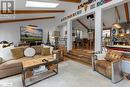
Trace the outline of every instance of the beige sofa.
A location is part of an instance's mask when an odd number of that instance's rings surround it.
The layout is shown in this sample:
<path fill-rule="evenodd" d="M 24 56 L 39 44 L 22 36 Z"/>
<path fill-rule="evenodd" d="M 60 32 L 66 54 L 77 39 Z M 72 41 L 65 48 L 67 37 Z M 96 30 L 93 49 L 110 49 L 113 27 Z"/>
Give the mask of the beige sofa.
<path fill-rule="evenodd" d="M 22 72 L 22 61 L 32 60 L 30 59 L 35 58 L 39 58 L 43 57 L 41 58 L 46 57 L 52 57 L 54 53 L 53 50 L 51 53 L 50 49 L 42 47 L 43 46 L 35 46 L 32 48 L 34 48 L 36 52 L 35 56 L 34 56 L 31 58 L 25 57 L 24 54 L 24 49 L 25 51 L 26 47 L 19 47 L 11 49 L 10 49 L 12 53 L 13 57 L 13 59 L 11 59 L 2 63 L 0 63 L 0 79 L 3 78 L 13 75 L 14 75 L 18 74 Z M 55 54 L 58 54 L 58 50 L 57 53 L 55 50 Z"/>

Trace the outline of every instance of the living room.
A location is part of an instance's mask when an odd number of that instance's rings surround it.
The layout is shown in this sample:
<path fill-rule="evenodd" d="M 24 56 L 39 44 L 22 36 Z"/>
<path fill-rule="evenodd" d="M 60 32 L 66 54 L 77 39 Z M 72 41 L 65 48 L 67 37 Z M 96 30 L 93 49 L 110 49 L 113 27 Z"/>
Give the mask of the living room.
<path fill-rule="evenodd" d="M 130 0 L 67 0 L 20 0 L 22 1 L 14 0 L 0 0 L 1 7 L 0 20 L 0 87 L 57 87 L 87 87 L 85 86 L 94 87 L 129 87 L 130 83 L 130 62 L 129 49 L 130 17 Z"/>

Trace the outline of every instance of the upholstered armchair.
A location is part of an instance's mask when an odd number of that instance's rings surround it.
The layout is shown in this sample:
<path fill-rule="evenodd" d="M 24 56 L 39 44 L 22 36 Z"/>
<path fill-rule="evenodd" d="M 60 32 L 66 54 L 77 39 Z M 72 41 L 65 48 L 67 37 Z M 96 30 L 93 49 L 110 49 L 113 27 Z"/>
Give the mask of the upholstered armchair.
<path fill-rule="evenodd" d="M 110 50 L 105 54 L 95 54 L 95 55 L 92 60 L 93 62 L 93 69 L 103 75 L 112 80 L 113 83 L 116 83 L 122 80 L 123 79 L 123 75 L 121 67 L 122 60 L 123 56 L 122 53 L 118 52 L 119 51 Z"/>

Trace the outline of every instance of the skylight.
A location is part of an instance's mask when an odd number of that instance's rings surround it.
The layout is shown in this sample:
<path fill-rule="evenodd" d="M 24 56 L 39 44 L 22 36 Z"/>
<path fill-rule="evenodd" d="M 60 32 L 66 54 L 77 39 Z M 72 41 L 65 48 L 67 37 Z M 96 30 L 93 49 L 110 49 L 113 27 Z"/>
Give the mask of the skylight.
<path fill-rule="evenodd" d="M 26 1 L 26 7 L 36 7 L 49 8 L 55 8 L 60 4 L 58 3 L 53 3 L 43 2 L 31 1 Z"/>

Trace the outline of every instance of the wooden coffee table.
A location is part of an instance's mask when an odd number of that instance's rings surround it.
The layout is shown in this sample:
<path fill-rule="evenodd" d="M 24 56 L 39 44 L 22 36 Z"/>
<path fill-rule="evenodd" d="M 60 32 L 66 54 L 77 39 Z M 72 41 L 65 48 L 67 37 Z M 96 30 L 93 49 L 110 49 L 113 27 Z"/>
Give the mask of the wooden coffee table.
<path fill-rule="evenodd" d="M 26 87 L 34 84 L 40 81 L 48 78 L 57 74 L 58 74 L 58 60 L 53 58 L 54 57 L 47 57 L 45 58 L 41 58 L 33 59 L 25 61 L 22 62 L 23 67 L 22 76 L 23 86 Z M 35 75 L 34 74 L 33 70 L 36 68 L 41 67 L 39 66 L 44 66 L 46 69 L 46 71 Z"/>

